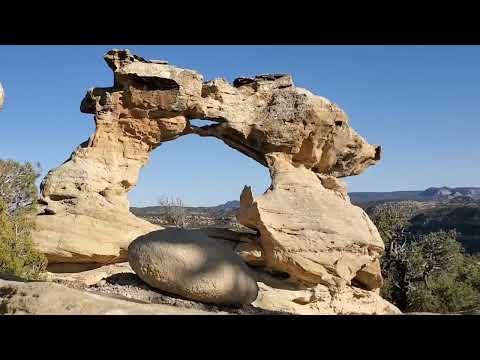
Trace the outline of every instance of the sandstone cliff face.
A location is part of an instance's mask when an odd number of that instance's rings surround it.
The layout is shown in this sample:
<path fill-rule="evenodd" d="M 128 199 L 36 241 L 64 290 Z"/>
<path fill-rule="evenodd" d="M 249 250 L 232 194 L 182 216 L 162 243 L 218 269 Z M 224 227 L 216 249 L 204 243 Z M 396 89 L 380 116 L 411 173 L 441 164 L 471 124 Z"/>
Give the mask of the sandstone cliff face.
<path fill-rule="evenodd" d="M 240 252 L 245 261 L 287 274 L 295 281 L 306 286 L 349 287 L 355 280 L 369 290 L 377 288 L 381 282 L 381 274 L 375 265 L 385 248 L 377 230 L 363 210 L 350 203 L 345 185 L 339 178 L 359 174 L 380 159 L 380 147 L 369 144 L 350 127 L 347 114 L 334 103 L 295 86 L 290 75 L 274 74 L 236 79 L 232 85 L 222 79 L 204 82 L 203 76 L 192 70 L 178 68 L 161 61 L 149 61 L 125 51 L 113 50 L 105 54 L 105 60 L 114 73 L 113 87 L 91 89 L 82 101 L 81 111 L 95 115 L 96 131 L 88 140 L 80 145 L 66 162 L 48 174 L 41 184 L 41 213 L 37 218 L 38 229 L 34 240 L 48 256 L 50 263 L 104 263 L 125 261 L 127 247 L 134 238 L 159 228 L 130 214 L 127 194 L 137 183 L 140 170 L 148 161 L 150 152 L 165 142 L 187 134 L 215 137 L 270 169 L 272 186 L 256 200 L 247 186 L 242 194 L 239 222 L 258 231 L 258 238 Z M 190 125 L 192 119 L 212 120 L 216 124 L 201 127 Z"/>

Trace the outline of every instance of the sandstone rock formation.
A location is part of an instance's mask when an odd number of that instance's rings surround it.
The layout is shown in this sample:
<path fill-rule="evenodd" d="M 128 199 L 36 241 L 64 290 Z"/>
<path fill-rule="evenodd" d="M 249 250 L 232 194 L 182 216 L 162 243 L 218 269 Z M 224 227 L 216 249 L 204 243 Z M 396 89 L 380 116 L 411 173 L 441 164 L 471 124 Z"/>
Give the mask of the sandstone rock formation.
<path fill-rule="evenodd" d="M 239 305 L 250 304 L 256 299 L 258 292 L 258 287 L 251 271 L 238 255 L 234 254 L 233 247 L 234 243 L 228 240 L 221 240 L 208 237 L 205 233 L 197 230 L 167 229 L 153 232 L 138 238 L 131 243 L 128 252 L 129 264 L 139 277 L 151 286 L 189 299 L 210 303 L 226 305 Z"/>
<path fill-rule="evenodd" d="M 395 306 L 383 299 L 375 292 L 349 286 L 335 287 L 329 287 L 320 284 L 313 286 L 305 286 L 296 282 L 282 280 L 276 279 L 264 272 L 255 272 L 259 287 L 259 295 L 252 305 L 265 310 L 279 311 L 303 315 L 397 315 L 401 313 Z"/>
<path fill-rule="evenodd" d="M 197 72 L 169 65 L 164 61 L 149 61 L 125 51 L 111 50 L 104 57 L 114 74 L 113 87 L 91 89 L 81 103 L 81 111 L 95 115 L 96 130 L 89 140 L 81 144 L 64 164 L 50 172 L 41 184 L 41 213 L 37 218 L 38 230 L 33 239 L 47 255 L 50 263 L 108 263 L 126 260 L 127 248 L 133 239 L 158 228 L 129 214 L 127 194 L 137 183 L 140 170 L 148 161 L 150 152 L 165 142 L 190 134 L 215 137 L 270 169 L 272 186 L 256 200 L 247 186 L 241 196 L 240 223 L 258 232 L 257 238 L 248 244 L 237 247 L 237 251 L 247 263 L 289 275 L 290 280 L 312 289 L 320 285 L 352 294 L 359 291 L 354 285 L 363 286 L 366 292 L 377 296 L 375 290 L 381 283 L 380 269 L 374 266 L 385 248 L 377 230 L 363 210 L 350 203 L 345 184 L 338 178 L 357 175 L 380 159 L 381 147 L 369 144 L 350 127 L 347 115 L 335 104 L 304 89 L 296 87 L 289 75 L 273 74 L 237 79 L 231 84 L 222 79 L 207 81 Z M 215 121 L 214 125 L 194 126 L 190 122 L 193 118 Z"/>
<path fill-rule="evenodd" d="M 62 285 L 46 282 L 25 282 L 13 279 L 0 279 L 0 314 L 21 315 L 214 315 L 213 313 L 192 309 L 179 309 L 173 306 L 130 301 L 126 299 L 121 299 L 68 288 Z M 215 314 L 227 315 L 219 312 Z"/>
<path fill-rule="evenodd" d="M 380 289 L 383 285 L 383 279 L 381 273 L 381 269 L 380 262 L 378 259 L 375 261 L 365 265 L 358 271 L 354 280 L 366 289 L 371 290 Z"/>
<path fill-rule="evenodd" d="M 242 224 L 259 230 L 260 234 L 259 240 L 262 248 L 266 265 L 279 271 L 284 271 L 306 283 L 312 284 L 339 285 L 350 284 L 359 270 L 367 264 L 375 261 L 382 253 L 384 249 L 383 243 L 376 228 L 361 208 L 351 205 L 345 196 L 325 187 L 314 172 L 302 167 L 296 168 L 282 156 L 276 155 L 268 158 L 272 174 L 272 187 L 255 201 L 248 187 L 242 192 L 239 219 Z"/>
<path fill-rule="evenodd" d="M 102 266 L 96 269 L 89 270 L 69 273 L 67 272 L 51 272 L 47 271 L 45 275 L 47 281 L 61 282 L 63 283 L 68 282 L 81 284 L 87 286 L 91 286 L 98 283 L 104 279 L 117 274 L 128 273 L 134 274 L 134 272 L 131 268 L 127 262 L 123 263 L 118 263 Z"/>

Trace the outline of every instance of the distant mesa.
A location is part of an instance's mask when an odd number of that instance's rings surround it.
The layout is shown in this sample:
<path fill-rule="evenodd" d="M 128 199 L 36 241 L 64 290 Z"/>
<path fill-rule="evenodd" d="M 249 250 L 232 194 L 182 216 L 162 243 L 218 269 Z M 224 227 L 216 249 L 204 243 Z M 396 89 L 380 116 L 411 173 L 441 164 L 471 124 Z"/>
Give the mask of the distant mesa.
<path fill-rule="evenodd" d="M 396 200 L 401 201 L 405 200 L 420 201 L 438 201 L 454 199 L 463 200 L 480 200 L 480 187 L 463 187 L 459 188 L 439 187 L 432 187 L 421 191 L 405 191 L 383 192 L 350 192 L 348 195 L 353 203 L 360 203 L 372 201 L 381 201 Z M 232 200 L 220 205 L 205 207 L 200 206 L 196 207 L 185 207 L 189 210 L 204 212 L 218 215 L 227 214 L 240 208 L 240 201 L 236 200 Z M 146 207 L 133 207 L 132 210 L 135 214 L 141 215 L 152 214 L 158 214 L 162 207 L 160 206 L 148 206 Z"/>
<path fill-rule="evenodd" d="M 349 193 L 352 203 L 363 203 L 373 201 L 389 201 L 398 200 L 427 201 L 461 200 L 465 201 L 472 200 L 480 200 L 480 187 L 460 187 L 456 188 L 444 187 L 432 187 L 421 191 L 405 191 L 383 192 L 353 192 Z"/>
<path fill-rule="evenodd" d="M 448 199 L 460 197 L 465 197 L 470 198 L 474 200 L 480 199 L 480 187 L 460 187 L 456 188 L 442 187 L 437 188 L 435 187 L 429 187 L 419 195 L 425 198 L 439 199 L 448 198 Z"/>

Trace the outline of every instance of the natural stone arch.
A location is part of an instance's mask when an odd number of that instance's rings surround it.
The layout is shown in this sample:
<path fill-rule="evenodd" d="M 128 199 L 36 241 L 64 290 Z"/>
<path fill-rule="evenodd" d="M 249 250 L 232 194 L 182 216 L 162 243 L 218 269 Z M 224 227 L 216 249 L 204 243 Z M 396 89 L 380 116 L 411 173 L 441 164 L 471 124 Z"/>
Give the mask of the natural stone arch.
<path fill-rule="evenodd" d="M 258 244 L 266 266 L 285 272 L 306 283 L 334 285 L 349 283 L 365 267 L 376 262 L 383 251 L 383 244 L 375 227 L 361 209 L 350 204 L 344 184 L 338 178 L 359 174 L 380 159 L 380 147 L 369 144 L 350 127 L 348 117 L 337 105 L 304 89 L 295 87 L 289 75 L 277 74 L 235 79 L 233 85 L 221 79 L 205 82 L 199 73 L 169 65 L 164 61 L 149 61 L 125 51 L 113 50 L 105 54 L 105 60 L 114 73 L 114 86 L 107 88 L 96 88 L 89 91 L 82 102 L 80 111 L 95 114 L 96 131 L 90 138 L 79 146 L 65 163 L 48 173 L 41 185 L 41 211 L 37 219 L 38 230 L 33 238 L 52 263 L 106 263 L 126 260 L 127 247 L 134 238 L 160 228 L 130 214 L 127 193 L 137 183 L 140 170 L 148 160 L 150 152 L 162 143 L 186 134 L 217 137 L 226 144 L 269 168 L 273 186 L 262 196 L 254 200 L 248 187 L 242 192 L 239 222 L 259 231 Z M 190 119 L 203 119 L 215 121 L 215 125 L 197 127 L 190 124 Z"/>

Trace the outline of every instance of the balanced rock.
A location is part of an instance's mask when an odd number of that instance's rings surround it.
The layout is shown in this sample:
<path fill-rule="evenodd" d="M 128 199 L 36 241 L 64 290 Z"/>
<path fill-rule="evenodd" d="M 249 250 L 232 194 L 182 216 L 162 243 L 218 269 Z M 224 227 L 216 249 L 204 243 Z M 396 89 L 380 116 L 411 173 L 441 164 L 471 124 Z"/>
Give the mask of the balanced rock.
<path fill-rule="evenodd" d="M 167 229 L 153 232 L 138 238 L 132 242 L 129 248 L 128 255 L 130 266 L 141 279 L 151 286 L 192 300 L 225 305 L 240 305 L 252 303 L 257 298 L 258 287 L 248 267 L 233 250 L 234 243 L 209 237 L 204 233 L 197 230 Z"/>

